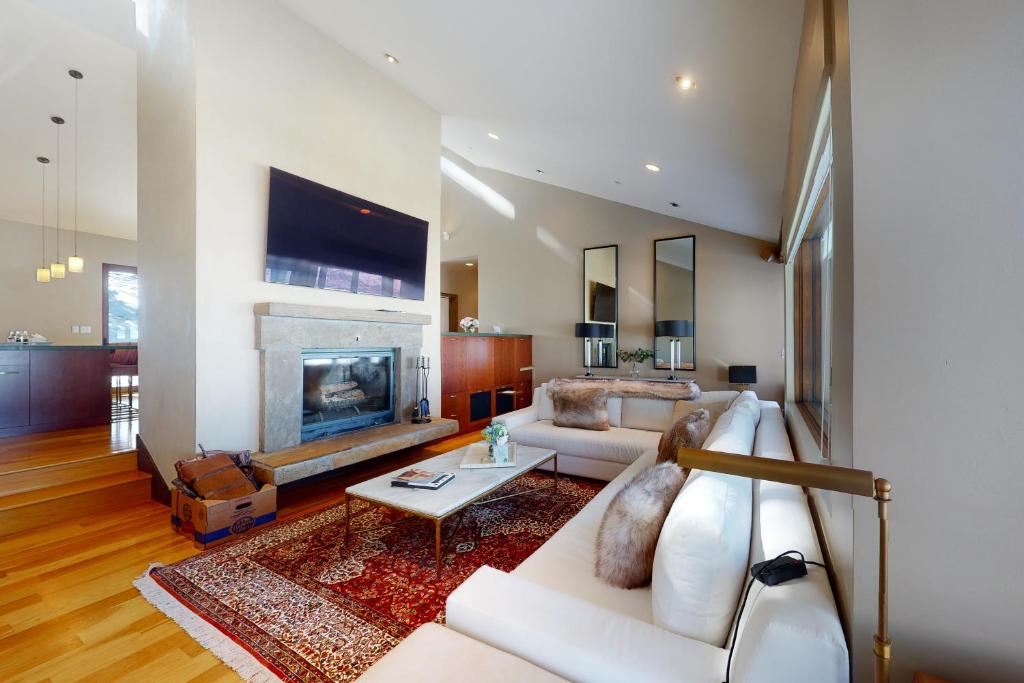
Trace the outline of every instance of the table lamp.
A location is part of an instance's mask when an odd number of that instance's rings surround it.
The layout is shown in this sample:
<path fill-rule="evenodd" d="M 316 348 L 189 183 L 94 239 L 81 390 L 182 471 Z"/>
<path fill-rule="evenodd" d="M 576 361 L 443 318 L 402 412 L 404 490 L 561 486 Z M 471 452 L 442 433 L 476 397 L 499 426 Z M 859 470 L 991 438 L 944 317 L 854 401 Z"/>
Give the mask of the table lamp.
<path fill-rule="evenodd" d="M 870 497 L 877 501 L 879 525 L 879 550 L 877 631 L 874 637 L 873 650 L 875 658 L 874 683 L 889 683 L 892 643 L 888 633 L 887 600 L 888 508 L 892 498 L 892 485 L 887 479 L 875 477 L 870 471 L 826 465 L 780 460 L 680 447 L 677 452 L 677 460 L 680 467 L 708 471 L 749 478 L 846 493 L 856 496 Z"/>
<path fill-rule="evenodd" d="M 575 337 L 584 339 L 585 349 L 585 363 L 586 371 L 585 376 L 589 377 L 593 376 L 591 371 L 592 353 L 592 339 L 597 338 L 605 338 L 614 336 L 614 326 L 610 324 L 594 323 L 575 323 Z"/>
<path fill-rule="evenodd" d="M 737 365 L 728 367 L 729 383 L 738 385 L 737 389 L 741 392 L 746 391 L 749 387 L 749 385 L 757 383 L 757 366 Z"/>
<path fill-rule="evenodd" d="M 681 362 L 681 337 L 694 337 L 694 331 L 693 322 L 689 320 L 664 320 L 655 322 L 655 337 L 670 337 L 670 373 L 667 379 L 672 380 L 679 379 L 674 375 L 677 358 Z"/>

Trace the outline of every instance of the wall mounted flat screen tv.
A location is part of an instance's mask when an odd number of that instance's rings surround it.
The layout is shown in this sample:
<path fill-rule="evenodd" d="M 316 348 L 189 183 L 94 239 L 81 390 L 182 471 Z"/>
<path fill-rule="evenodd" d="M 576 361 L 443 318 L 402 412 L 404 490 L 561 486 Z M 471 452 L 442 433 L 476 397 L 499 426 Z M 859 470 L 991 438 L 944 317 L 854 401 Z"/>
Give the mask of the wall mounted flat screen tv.
<path fill-rule="evenodd" d="M 420 300 L 424 299 L 428 222 L 271 167 L 270 181 L 265 281 L 270 282 L 373 295 Z"/>

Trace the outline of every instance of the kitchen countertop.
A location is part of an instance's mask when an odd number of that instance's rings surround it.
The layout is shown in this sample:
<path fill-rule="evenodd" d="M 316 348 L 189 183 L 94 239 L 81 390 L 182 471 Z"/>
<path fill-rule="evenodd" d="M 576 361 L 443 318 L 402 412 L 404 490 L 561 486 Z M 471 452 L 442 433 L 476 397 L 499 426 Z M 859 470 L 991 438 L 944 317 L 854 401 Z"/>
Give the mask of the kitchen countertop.
<path fill-rule="evenodd" d="M 0 351 L 43 350 L 51 350 L 55 351 L 66 350 L 106 350 L 129 349 L 136 349 L 138 344 L 83 344 L 79 345 L 71 344 L 34 344 L 12 343 L 0 343 Z"/>

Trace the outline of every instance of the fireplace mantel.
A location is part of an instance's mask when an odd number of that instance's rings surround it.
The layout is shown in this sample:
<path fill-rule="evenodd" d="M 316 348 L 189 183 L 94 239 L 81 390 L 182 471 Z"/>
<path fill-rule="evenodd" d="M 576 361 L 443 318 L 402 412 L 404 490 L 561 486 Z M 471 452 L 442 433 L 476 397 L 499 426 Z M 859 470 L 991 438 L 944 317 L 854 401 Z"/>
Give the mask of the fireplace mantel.
<path fill-rule="evenodd" d="M 281 303 L 256 303 L 253 308 L 256 322 L 256 347 L 260 353 L 260 449 L 266 453 L 296 446 L 301 443 L 302 351 L 314 349 L 394 349 L 396 356 L 396 423 L 409 422 L 416 399 L 415 358 L 422 354 L 423 327 L 431 323 L 431 315 L 388 310 L 363 309 Z"/>

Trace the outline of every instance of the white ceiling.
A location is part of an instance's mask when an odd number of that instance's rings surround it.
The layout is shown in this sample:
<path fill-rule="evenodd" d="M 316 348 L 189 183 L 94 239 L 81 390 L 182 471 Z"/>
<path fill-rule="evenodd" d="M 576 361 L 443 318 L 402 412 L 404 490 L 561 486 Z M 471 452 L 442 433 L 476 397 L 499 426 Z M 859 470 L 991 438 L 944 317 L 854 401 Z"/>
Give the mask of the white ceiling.
<path fill-rule="evenodd" d="M 804 0 L 519 0 L 512 2 L 469 0 L 392 0 L 384 3 L 361 0 L 280 0 L 289 8 L 443 114 L 443 144 L 476 164 L 720 228 L 769 239 L 777 238 L 781 218 L 791 99 Z M 697 81 L 697 90 L 685 94 L 675 87 L 674 74 L 689 74 Z M 656 175 L 643 168 L 648 161 L 662 166 Z M 384 51 L 399 57 L 399 65 L 387 64 Z M 500 142 L 488 139 L 489 130 L 501 135 Z"/>
<path fill-rule="evenodd" d="M 57 158 L 56 127 L 48 118 L 56 113 L 66 119 L 61 141 L 61 227 L 70 228 L 73 223 L 73 134 L 74 130 L 73 81 L 66 72 L 75 67 L 86 75 L 79 87 L 79 115 L 82 123 L 79 135 L 79 230 L 129 239 L 136 238 L 136 62 L 134 46 L 134 4 L 129 0 L 0 0 L 0 209 L 0 218 L 36 225 L 40 222 L 41 174 L 35 156 Z M 47 224 L 56 225 L 56 163 L 51 163 L 49 172 Z"/>

